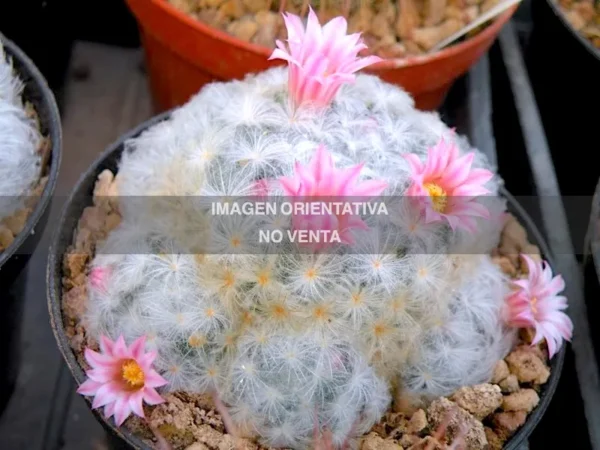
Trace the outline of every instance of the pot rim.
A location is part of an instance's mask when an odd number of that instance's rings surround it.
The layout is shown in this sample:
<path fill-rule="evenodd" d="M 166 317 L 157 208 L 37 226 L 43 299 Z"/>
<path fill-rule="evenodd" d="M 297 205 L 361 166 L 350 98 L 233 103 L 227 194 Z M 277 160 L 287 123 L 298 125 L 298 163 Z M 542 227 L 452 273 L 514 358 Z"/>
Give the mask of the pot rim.
<path fill-rule="evenodd" d="M 576 40 L 594 57 L 600 61 L 600 49 L 596 49 L 591 43 L 590 41 L 583 37 L 580 33 L 575 30 L 572 26 L 566 19 L 564 15 L 560 9 L 553 0 L 546 0 L 546 2 L 550 7 L 552 11 L 557 18 Z"/>
<path fill-rule="evenodd" d="M 389 58 L 368 67 L 364 71 L 374 72 L 411 66 L 425 65 L 438 60 L 449 59 L 459 54 L 466 53 L 483 42 L 494 37 L 519 7 L 519 2 L 493 19 L 490 25 L 474 36 L 459 43 L 430 54 L 411 56 L 404 58 Z M 266 58 L 272 54 L 272 49 L 242 40 L 191 17 L 165 0 L 142 0 L 151 3 L 161 10 L 163 14 L 168 14 L 197 32 L 212 36 L 235 48 L 247 51 Z M 126 0 L 130 3 L 140 0 Z"/>
<path fill-rule="evenodd" d="M 48 308 L 52 330 L 60 351 L 78 386 L 85 381 L 85 374 L 78 362 L 66 336 L 62 311 L 62 279 L 61 275 L 63 254 L 58 255 L 57 250 L 60 246 L 63 235 L 67 232 L 64 228 L 68 220 L 69 210 L 75 199 L 81 194 L 82 186 L 93 176 L 95 180 L 103 168 L 104 162 L 116 152 L 122 151 L 125 142 L 152 126 L 169 118 L 177 107 L 155 116 L 139 125 L 120 137 L 104 150 L 80 177 L 64 205 L 50 245 L 46 273 L 46 287 Z M 539 404 L 527 417 L 525 424 L 508 440 L 503 450 L 517 450 L 524 440 L 530 435 L 545 413 L 557 387 L 563 368 L 567 345 L 565 342 L 550 362 L 551 373 L 547 383 L 543 385 Z M 550 265 L 554 266 L 554 259 L 542 234 L 526 211 L 502 185 L 499 192 L 507 201 Z M 91 403 L 86 396 L 85 400 L 92 412 L 104 427 L 126 442 L 134 450 L 151 450 L 151 448 L 132 432 L 123 426 L 117 428 L 112 419 L 107 419 L 100 413 L 101 409 L 91 410 Z M 68 231 L 71 240 L 74 229 Z"/>
<path fill-rule="evenodd" d="M 52 145 L 50 158 L 48 162 L 49 166 L 48 180 L 40 197 L 33 211 L 29 216 L 24 227 L 9 246 L 0 255 L 0 269 L 15 253 L 34 232 L 34 228 L 50 203 L 57 182 L 62 156 L 62 131 L 60 113 L 54 95 L 49 87 L 45 78 L 34 63 L 15 43 L 0 32 L 0 40 L 8 56 L 19 63 L 24 70 L 18 73 L 28 78 L 26 85 L 34 84 L 40 96 L 42 111 L 36 111 L 40 116 L 44 111 L 48 116 L 48 135 Z"/>

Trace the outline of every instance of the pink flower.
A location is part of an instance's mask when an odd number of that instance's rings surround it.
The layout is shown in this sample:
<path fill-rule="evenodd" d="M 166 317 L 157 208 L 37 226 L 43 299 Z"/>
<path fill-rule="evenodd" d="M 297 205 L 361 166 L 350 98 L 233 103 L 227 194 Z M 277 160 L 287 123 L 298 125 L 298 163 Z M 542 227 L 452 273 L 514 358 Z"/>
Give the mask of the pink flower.
<path fill-rule="evenodd" d="M 491 218 L 489 212 L 485 206 L 474 201 L 475 196 L 490 193 L 483 185 L 494 176 L 491 171 L 483 169 L 471 169 L 474 152 L 461 157 L 457 146 L 453 142 L 447 143 L 442 138 L 439 143 L 428 150 L 427 160 L 423 163 L 417 155 L 409 154 L 405 156 L 412 172 L 411 178 L 412 182 L 407 192 L 407 196 L 416 197 L 424 212 L 426 224 L 446 220 L 453 230 L 460 226 L 471 231 L 475 231 L 475 217 Z"/>
<path fill-rule="evenodd" d="M 144 418 L 144 413 L 142 405 L 144 401 L 150 405 L 157 405 L 164 401 L 155 388 L 163 386 L 168 383 L 152 368 L 152 364 L 156 357 L 156 352 L 144 352 L 146 337 L 142 336 L 136 340 L 128 348 L 122 336 L 114 342 L 102 335 L 100 342 L 101 354 L 88 348 L 85 351 L 85 357 L 92 369 L 85 372 L 88 378 L 78 389 L 78 393 L 87 396 L 94 396 L 92 408 L 104 407 L 104 414 L 108 418 L 114 415 L 116 425 L 120 426 L 132 412 L 138 416 Z"/>
<path fill-rule="evenodd" d="M 326 106 L 330 104 L 342 84 L 354 82 L 355 78 L 354 73 L 370 65 L 382 61 L 378 56 L 358 57 L 358 53 L 367 48 L 358 33 L 347 35 L 347 23 L 344 17 L 336 17 L 321 27 L 315 14 L 311 7 L 308 15 L 307 26 L 305 31 L 301 18 L 295 15 L 283 13 L 287 31 L 287 47 L 280 41 L 276 42 L 277 48 L 273 52 L 269 59 L 282 59 L 288 62 L 289 71 L 288 80 L 288 87 L 292 103 L 294 108 L 306 103 L 310 103 L 316 106 Z"/>
<path fill-rule="evenodd" d="M 279 180 L 286 195 L 293 197 L 299 197 L 297 203 L 303 204 L 305 211 L 310 209 L 311 203 L 327 204 L 338 203 L 344 203 L 343 197 L 359 197 L 346 202 L 366 202 L 365 197 L 376 196 L 383 192 L 388 185 L 386 181 L 372 180 L 357 182 L 364 163 L 345 169 L 336 169 L 331 155 L 322 144 L 317 149 L 311 161 L 306 167 L 296 161 L 294 178 L 282 177 Z M 355 243 L 350 230 L 354 228 L 369 229 L 358 215 L 345 213 L 334 214 L 334 209 L 331 215 L 321 209 L 322 214 L 301 213 L 292 215 L 292 227 L 296 230 L 303 230 L 330 233 L 323 235 L 323 241 L 332 238 L 334 230 L 338 235 L 341 243 L 350 244 Z M 328 242 L 321 242 L 311 246 L 315 251 L 328 246 Z M 328 199 L 315 202 L 314 197 L 329 197 Z"/>
<path fill-rule="evenodd" d="M 570 341 L 573 330 L 573 325 L 569 317 L 563 312 L 567 307 L 567 297 L 556 295 L 564 289 L 565 283 L 561 275 L 553 276 L 552 271 L 547 262 L 537 263 L 530 257 L 526 255 L 520 255 L 527 262 L 528 272 L 528 278 L 513 282 L 517 290 L 507 298 L 505 311 L 507 324 L 514 327 L 523 328 L 534 327 L 536 331 L 532 346 L 545 339 L 547 344 L 550 358 L 555 354 L 560 347 L 563 339 Z"/>
<path fill-rule="evenodd" d="M 110 269 L 106 267 L 95 267 L 90 271 L 89 276 L 89 281 L 92 288 L 96 290 L 100 290 L 105 291 L 106 289 L 106 280 L 110 273 Z"/>
<path fill-rule="evenodd" d="M 253 190 L 253 195 L 259 198 L 267 197 L 269 194 L 271 187 L 271 185 L 270 180 L 264 178 L 254 182 L 252 192 Z"/>

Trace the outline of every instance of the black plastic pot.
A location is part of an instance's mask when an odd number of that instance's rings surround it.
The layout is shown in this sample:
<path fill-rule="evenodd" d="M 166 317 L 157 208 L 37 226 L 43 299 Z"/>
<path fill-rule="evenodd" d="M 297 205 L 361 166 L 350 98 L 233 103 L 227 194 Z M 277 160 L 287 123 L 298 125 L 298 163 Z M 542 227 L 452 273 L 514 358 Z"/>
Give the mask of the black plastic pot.
<path fill-rule="evenodd" d="M 600 50 L 596 50 L 591 43 L 574 30 L 556 5 L 550 0 L 533 0 L 532 9 L 534 24 L 526 54 L 528 68 L 554 161 L 563 195 L 593 195 L 599 172 L 597 166 L 585 163 L 584 155 L 597 144 L 597 130 L 598 124 L 596 111 L 600 100 L 600 91 L 597 84 L 600 77 Z"/>
<path fill-rule="evenodd" d="M 3 11 L 0 15 L 0 31 L 17 45 L 31 58 L 47 80 L 50 87 L 56 93 L 62 88 L 70 58 L 74 36 L 73 24 L 81 22 L 79 17 L 73 18 L 73 5 L 76 4 L 75 0 L 19 0 L 3 3 Z"/>
<path fill-rule="evenodd" d="M 583 262 L 585 298 L 591 300 L 586 303 L 589 318 L 596 318 L 600 312 L 600 305 L 597 300 L 600 295 L 600 181 L 599 181 L 593 197 L 586 238 L 586 257 Z M 600 328 L 591 325 L 590 330 L 596 356 L 596 360 L 600 362 Z M 589 319 L 591 324 L 593 319 Z"/>
<path fill-rule="evenodd" d="M 47 286 L 47 297 L 52 329 L 63 357 L 78 385 L 85 381 L 85 373 L 78 363 L 65 334 L 61 309 L 63 268 L 62 263 L 63 256 L 72 242 L 75 229 L 85 207 L 91 204 L 94 186 L 98 176 L 105 169 L 116 171 L 124 148 L 124 144 L 127 140 L 137 136 L 146 129 L 168 118 L 170 110 L 149 120 L 123 136 L 109 147 L 90 167 L 81 177 L 66 203 L 61 214 L 60 220 L 51 244 L 46 276 Z M 540 396 L 541 400 L 524 425 L 506 444 L 505 450 L 516 450 L 531 433 L 542 417 L 550 402 L 559 381 L 567 348 L 564 346 L 551 362 L 551 375 L 547 383 L 543 386 Z M 124 427 L 117 428 L 112 420 L 106 420 L 99 411 L 94 410 L 94 414 L 103 426 L 110 431 L 117 448 L 144 450 L 151 450 L 150 447 Z M 504 191 L 501 194 L 507 198 L 510 210 L 527 230 L 533 242 L 538 245 L 547 260 L 552 264 L 548 248 L 541 234 L 527 213 L 508 192 Z"/>
<path fill-rule="evenodd" d="M 61 158 L 62 140 L 60 116 L 54 97 L 43 76 L 29 58 L 11 41 L 0 34 L 0 39 L 8 56 L 12 58 L 14 67 L 25 83 L 24 97 L 33 104 L 38 114 L 43 135 L 48 136 L 52 143 L 52 150 L 45 172 L 48 176 L 47 184 L 34 210 L 30 215 L 24 228 L 9 247 L 0 253 L 0 306 L 2 310 L 0 317 L 0 413 L 2 412 L 13 390 L 19 365 L 20 322 L 23 306 L 23 298 L 20 291 L 22 287 L 14 283 L 22 272 L 39 241 L 47 224 L 53 192 L 56 184 Z"/>

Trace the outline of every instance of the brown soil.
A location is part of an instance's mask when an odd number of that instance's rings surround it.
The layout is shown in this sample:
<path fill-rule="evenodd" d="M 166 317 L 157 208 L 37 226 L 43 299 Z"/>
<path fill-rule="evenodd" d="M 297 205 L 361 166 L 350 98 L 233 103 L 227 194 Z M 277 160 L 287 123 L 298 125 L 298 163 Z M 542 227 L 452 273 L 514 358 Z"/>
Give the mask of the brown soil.
<path fill-rule="evenodd" d="M 577 32 L 590 41 L 595 48 L 600 49 L 600 3 L 594 4 L 594 0 L 554 0 L 558 5 L 567 20 Z"/>
<path fill-rule="evenodd" d="M 35 208 L 45 188 L 48 179 L 49 161 L 52 150 L 52 141 L 47 137 L 42 137 L 39 147 L 37 151 L 41 156 L 41 176 L 25 200 L 23 208 L 16 211 L 13 215 L 3 218 L 0 222 L 0 253 L 7 249 L 18 235 L 24 228 L 28 218 Z M 41 130 L 38 115 L 31 103 L 26 103 L 26 110 L 29 116 L 36 121 L 38 130 Z"/>
<path fill-rule="evenodd" d="M 280 10 L 306 17 L 309 3 L 317 13 L 322 24 L 336 16 L 342 15 L 347 18 L 349 25 L 349 32 L 362 32 L 369 52 L 385 58 L 399 58 L 426 53 L 439 42 L 456 32 L 496 5 L 500 0 L 328 0 L 315 0 L 309 1 L 293 0 L 167 0 L 174 6 L 196 19 L 248 42 L 274 49 L 276 39 L 286 39 L 286 33 Z"/>
<path fill-rule="evenodd" d="M 498 361 L 491 383 L 462 388 L 447 398 L 438 398 L 425 409 L 410 408 L 411 400 L 397 394 L 393 407 L 371 431 L 360 439 L 360 448 L 364 450 L 438 449 L 446 450 L 457 435 L 463 431 L 466 450 L 501 449 L 504 443 L 525 423 L 527 416 L 538 403 L 541 386 L 546 383 L 550 374 L 547 350 L 544 344 L 530 346 L 533 335 L 532 330 L 521 330 L 516 348 L 503 360 Z M 82 321 L 87 301 L 86 287 L 88 267 L 96 247 L 120 221 L 117 198 L 116 178 L 107 169 L 98 178 L 94 192 L 94 204 L 85 209 L 74 236 L 73 244 L 64 256 L 63 263 L 64 274 L 62 303 L 65 331 L 75 355 L 82 367 L 88 368 L 82 354 L 85 347 L 97 348 L 97 343 L 87 337 Z M 165 396 L 166 403 L 153 407 L 145 407 L 146 416 L 151 426 L 169 441 L 174 450 L 227 450 L 235 448 L 258 450 L 263 448 L 250 439 L 236 440 L 225 432 L 224 424 L 211 399 L 204 396 L 176 392 Z M 529 243 L 526 232 L 514 217 L 510 216 L 503 231 L 501 244 L 492 256 L 494 260 L 510 277 L 519 278 L 526 275 L 526 267 L 519 264 L 518 253 L 526 253 L 540 259 L 538 248 Z M 153 447 L 156 440 L 153 433 L 144 421 L 132 415 L 124 425 Z M 441 437 L 434 432 L 444 424 L 446 429 Z"/>

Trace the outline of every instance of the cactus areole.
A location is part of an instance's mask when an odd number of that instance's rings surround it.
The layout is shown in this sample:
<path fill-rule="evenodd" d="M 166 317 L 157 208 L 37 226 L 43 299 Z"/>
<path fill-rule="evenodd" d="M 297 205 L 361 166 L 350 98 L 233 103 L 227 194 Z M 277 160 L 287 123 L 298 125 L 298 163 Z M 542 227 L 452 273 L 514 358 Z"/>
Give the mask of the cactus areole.
<path fill-rule="evenodd" d="M 506 300 L 513 286 L 489 255 L 499 244 L 506 204 L 499 194 L 502 182 L 482 154 L 446 126 L 436 114 L 418 111 L 404 90 L 357 71 L 377 60 L 357 56 L 364 47 L 360 35 L 346 35 L 346 20 L 338 17 L 321 27 L 311 10 L 306 26 L 297 16 L 285 15 L 289 41 L 279 44 L 272 57 L 285 59 L 290 64 L 236 81 L 210 84 L 168 118 L 127 141 L 118 169 L 117 184 L 121 221 L 96 248 L 88 277 L 85 325 L 88 336 L 103 344 L 99 352 L 88 351 L 88 380 L 80 393 L 94 397 L 94 404 L 122 423 L 131 413 L 144 417 L 143 403 L 157 404 L 166 392 L 215 393 L 233 427 L 250 432 L 265 446 L 298 449 L 315 447 L 315 431 L 326 433 L 335 448 L 372 428 L 389 408 L 395 388 L 425 402 L 467 386 L 490 381 L 495 365 L 510 352 L 519 325 L 540 327 L 537 340 L 550 336 L 554 349 L 571 336 L 567 317 L 555 315 L 567 302 L 555 295 L 561 286 L 533 267 L 536 295 L 545 302 L 544 314 L 537 314 L 524 281 L 518 299 L 507 311 Z"/>

